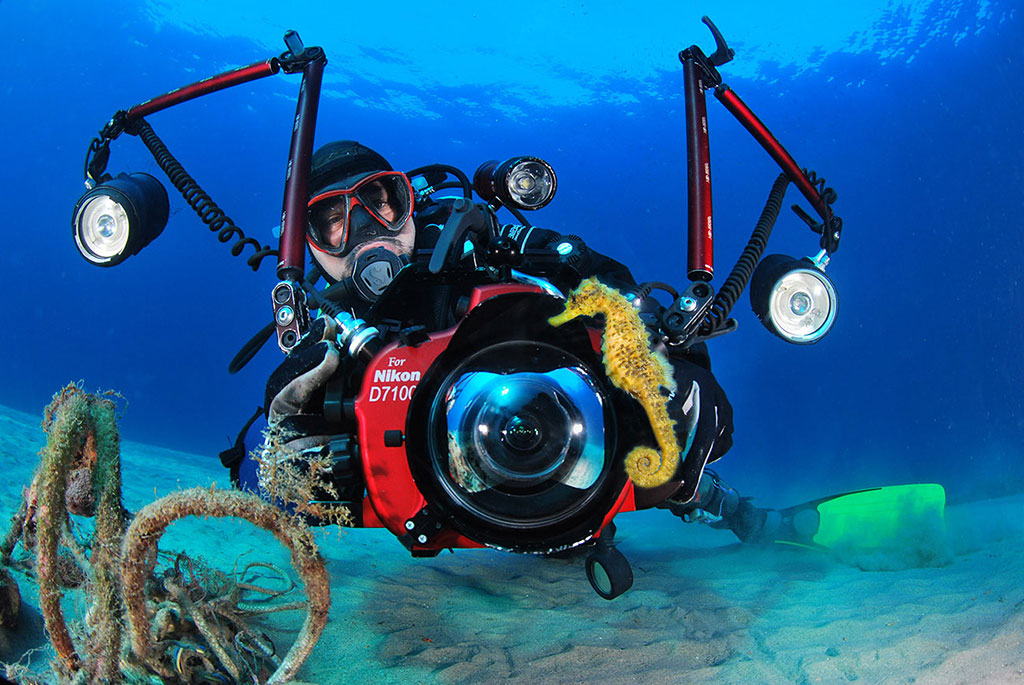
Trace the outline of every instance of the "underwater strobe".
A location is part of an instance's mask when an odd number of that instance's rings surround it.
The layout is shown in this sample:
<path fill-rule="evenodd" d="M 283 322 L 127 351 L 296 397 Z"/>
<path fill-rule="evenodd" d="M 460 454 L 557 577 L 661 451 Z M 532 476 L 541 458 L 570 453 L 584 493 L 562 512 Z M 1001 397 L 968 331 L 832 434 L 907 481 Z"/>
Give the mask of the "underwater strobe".
<path fill-rule="evenodd" d="M 835 286 L 825 274 L 823 268 L 828 256 L 823 252 L 814 260 L 809 258 L 797 259 L 781 254 L 769 255 L 760 262 L 753 275 L 750 288 L 751 305 L 757 316 L 769 331 L 790 343 L 801 344 L 814 344 L 830 331 L 836 319 L 838 300 Z"/>
<path fill-rule="evenodd" d="M 837 291 L 824 271 L 831 255 L 839 248 L 843 221 L 831 209 L 838 195 L 815 171 L 801 167 L 759 118 L 723 80 L 718 68 L 732 60 L 735 54 L 709 17 L 701 17 L 714 36 L 716 48 L 709 56 L 695 44 L 679 53 L 683 65 L 686 102 L 687 179 L 688 199 L 688 252 L 687 273 L 693 283 L 661 318 L 672 344 L 684 345 L 733 331 L 737 325 L 728 313 L 749 283 L 752 309 L 768 330 L 789 343 L 810 344 L 818 342 L 831 330 L 837 315 Z M 710 296 L 710 281 L 714 278 L 713 239 L 709 140 L 705 90 L 710 90 L 780 167 L 782 174 L 776 179 L 755 229 L 734 268 L 712 300 Z M 820 252 L 813 258 L 797 259 L 783 255 L 771 255 L 761 259 L 782 206 L 786 188 L 791 182 L 811 204 L 820 221 L 796 205 L 790 207 L 819 237 Z M 696 292 L 695 287 L 708 292 L 706 296 Z"/>
<path fill-rule="evenodd" d="M 72 223 L 75 242 L 80 254 L 91 263 L 101 266 L 114 266 L 140 251 L 162 232 L 168 219 L 169 205 L 167 192 L 157 179 L 146 173 L 122 174 L 97 185 L 84 194 L 75 206 Z"/>

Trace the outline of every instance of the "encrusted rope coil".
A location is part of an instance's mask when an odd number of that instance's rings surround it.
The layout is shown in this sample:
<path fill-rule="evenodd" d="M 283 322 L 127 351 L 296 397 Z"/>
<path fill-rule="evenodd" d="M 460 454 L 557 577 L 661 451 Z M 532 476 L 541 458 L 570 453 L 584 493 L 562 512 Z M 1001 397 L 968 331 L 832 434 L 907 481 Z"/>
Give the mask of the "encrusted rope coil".
<path fill-rule="evenodd" d="M 126 533 L 122 548 L 124 597 L 133 652 L 141 659 L 151 663 L 153 647 L 143 585 L 155 567 L 155 555 L 149 553 L 172 522 L 188 516 L 241 518 L 270 532 L 290 550 L 292 563 L 302 579 L 309 604 L 305 620 L 297 639 L 267 683 L 283 683 L 293 678 L 312 650 L 324 628 L 330 603 L 329 579 L 325 565 L 310 531 L 307 527 L 251 494 L 202 488 L 195 488 L 170 494 L 142 508 L 135 516 Z"/>

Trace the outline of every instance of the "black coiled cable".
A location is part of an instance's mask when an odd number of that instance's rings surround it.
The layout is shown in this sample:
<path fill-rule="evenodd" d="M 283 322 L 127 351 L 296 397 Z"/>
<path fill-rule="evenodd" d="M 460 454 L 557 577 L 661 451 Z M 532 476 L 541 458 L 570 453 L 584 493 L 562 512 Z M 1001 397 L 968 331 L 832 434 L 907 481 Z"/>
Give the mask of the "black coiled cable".
<path fill-rule="evenodd" d="M 640 284 L 634 292 L 634 298 L 646 299 L 654 289 L 659 289 L 668 293 L 674 302 L 679 296 L 677 290 L 670 285 L 659 281 L 648 281 Z"/>
<path fill-rule="evenodd" d="M 781 210 L 785 192 L 790 181 L 786 174 L 780 174 L 773 184 L 768 199 L 757 224 L 747 244 L 737 262 L 715 297 L 710 309 L 699 327 L 699 336 L 710 336 L 726 323 L 730 311 L 746 287 L 766 248 L 767 242 Z"/>
<path fill-rule="evenodd" d="M 823 176 L 819 178 L 814 170 L 802 169 L 805 175 L 812 185 L 817 187 L 818 192 L 826 206 L 831 211 L 830 205 L 836 201 L 837 197 L 836 191 L 830 187 L 826 187 L 826 180 Z"/>
<path fill-rule="evenodd" d="M 239 256 L 247 245 L 252 245 L 256 252 L 248 258 L 246 263 L 256 272 L 265 257 L 278 257 L 279 251 L 245 236 L 243 232 L 184 169 L 144 119 L 138 119 L 126 132 L 138 135 L 173 185 L 199 217 L 211 230 L 217 233 L 218 240 L 223 243 L 231 241 L 237 233 L 238 238 L 231 246 L 230 251 L 233 256 Z"/>

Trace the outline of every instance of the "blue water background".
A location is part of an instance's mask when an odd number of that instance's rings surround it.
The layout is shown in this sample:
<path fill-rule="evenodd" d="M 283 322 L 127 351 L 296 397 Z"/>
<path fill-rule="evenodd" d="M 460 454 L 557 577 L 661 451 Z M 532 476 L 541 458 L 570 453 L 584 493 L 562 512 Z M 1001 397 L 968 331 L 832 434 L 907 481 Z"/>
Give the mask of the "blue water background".
<path fill-rule="evenodd" d="M 817 346 L 790 346 L 768 334 L 751 314 L 745 295 L 734 311 L 741 330 L 711 344 L 715 369 L 736 410 L 735 446 L 719 471 L 761 501 L 897 482 L 938 481 L 957 499 L 1024 490 L 1022 271 L 1024 190 L 1022 13 L 1010 0 L 865 4 L 841 11 L 808 1 L 770 10 L 750 1 L 722 9 L 690 2 L 652 3 L 654 9 L 628 13 L 620 3 L 536 3 L 516 7 L 529 17 L 517 22 L 510 6 L 457 4 L 443 11 L 403 2 L 353 8 L 326 2 L 290 15 L 275 3 L 104 2 L 0 2 L 0 23 L 8 37 L 2 96 L 3 265 L 6 321 L 0 340 L 0 403 L 37 414 L 61 385 L 81 378 L 88 389 L 117 389 L 126 399 L 120 430 L 131 439 L 177 448 L 214 460 L 263 396 L 263 383 L 281 355 L 271 343 L 242 374 L 228 376 L 226 366 L 239 347 L 270 319 L 269 291 L 275 280 L 271 260 L 255 275 L 205 228 L 171 188 L 171 220 L 163 235 L 139 255 L 112 269 L 93 268 L 76 253 L 69 228 L 88 142 L 115 111 L 194 80 L 283 52 L 282 32 L 290 27 L 329 55 L 316 141 L 353 137 L 381 151 L 398 169 L 445 161 L 470 172 L 484 160 L 531 153 L 551 161 L 559 175 L 559 197 L 531 218 L 539 225 L 584 236 L 590 245 L 629 264 L 637 278 L 685 285 L 685 189 L 682 76 L 676 53 L 692 43 L 714 48 L 700 15 L 709 11 L 738 54 L 722 75 L 802 164 L 822 173 L 840 194 L 836 209 L 846 222 L 843 243 L 828 270 L 841 293 L 840 317 L 831 335 Z M 176 156 L 246 233 L 268 243 L 279 213 L 298 77 L 280 75 L 176 107 L 148 118 Z M 718 285 L 722 283 L 757 218 L 777 169 L 735 120 L 709 95 Z M 786 209 L 768 251 L 813 255 L 818 239 Z M 125 135 L 114 144 L 109 170 L 161 173 L 139 141 Z"/>

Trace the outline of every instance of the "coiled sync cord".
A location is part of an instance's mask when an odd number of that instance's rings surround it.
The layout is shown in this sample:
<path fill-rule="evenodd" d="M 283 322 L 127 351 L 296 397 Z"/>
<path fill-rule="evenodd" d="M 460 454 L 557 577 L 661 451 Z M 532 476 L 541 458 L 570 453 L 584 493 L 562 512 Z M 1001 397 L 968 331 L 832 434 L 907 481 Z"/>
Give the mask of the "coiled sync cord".
<path fill-rule="evenodd" d="M 763 255 L 772 230 L 781 210 L 783 199 L 790 180 L 784 172 L 774 182 L 767 201 L 755 228 L 748 242 L 728 277 L 716 295 L 710 308 L 699 328 L 699 336 L 710 336 L 727 322 L 729 313 L 746 287 Z"/>
<path fill-rule="evenodd" d="M 814 170 L 803 169 L 804 173 L 812 185 L 816 187 L 819 193 L 827 210 L 828 215 L 827 219 L 832 219 L 831 205 L 837 200 L 837 193 L 832 187 L 826 187 L 826 179 L 823 177 L 819 178 Z"/>
<path fill-rule="evenodd" d="M 223 243 L 231 241 L 237 233 L 238 238 L 231 246 L 230 251 L 233 256 L 239 256 L 247 245 L 253 245 L 255 253 L 247 258 L 246 263 L 256 272 L 264 258 L 279 256 L 278 250 L 262 245 L 256 240 L 245 236 L 243 231 L 237 226 L 187 172 L 171 153 L 149 124 L 143 119 L 138 119 L 125 132 L 137 134 L 149 150 L 158 164 L 188 204 L 211 230 L 217 233 L 218 240 Z"/>

